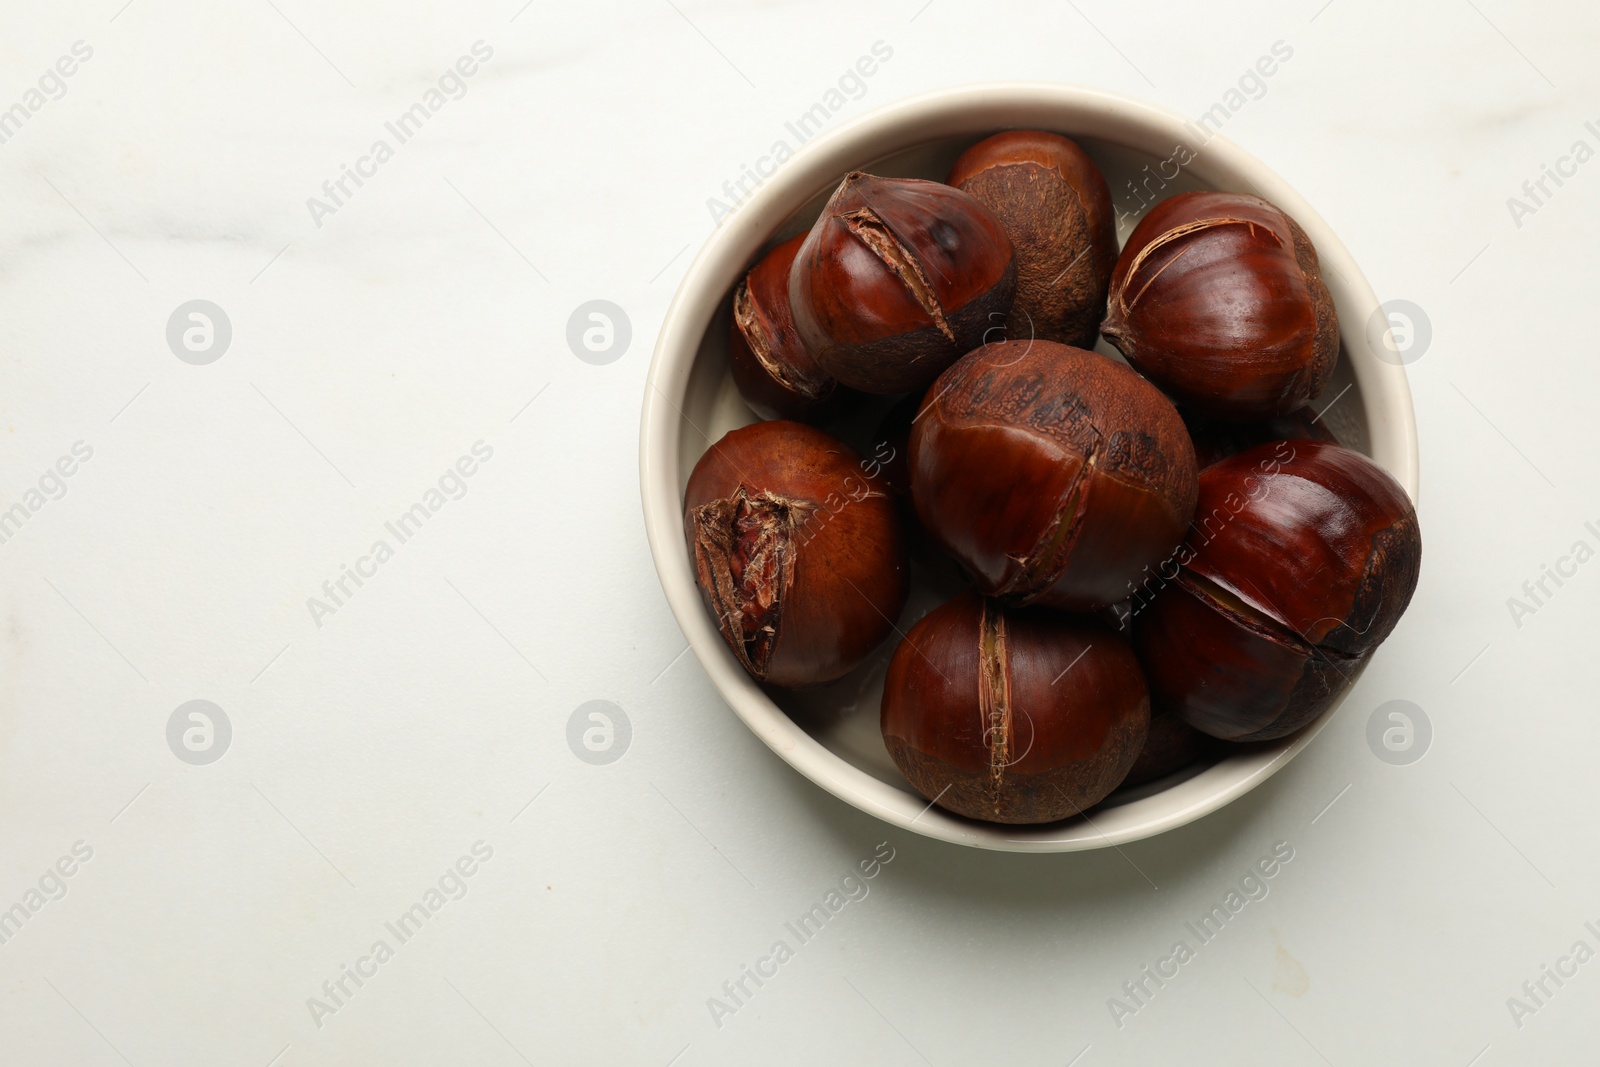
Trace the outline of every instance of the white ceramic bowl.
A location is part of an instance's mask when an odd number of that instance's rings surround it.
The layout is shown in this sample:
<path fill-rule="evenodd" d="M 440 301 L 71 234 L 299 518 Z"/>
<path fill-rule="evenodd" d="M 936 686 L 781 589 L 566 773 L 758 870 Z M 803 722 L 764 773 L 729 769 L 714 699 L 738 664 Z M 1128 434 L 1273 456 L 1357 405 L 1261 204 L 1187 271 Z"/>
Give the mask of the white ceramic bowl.
<path fill-rule="evenodd" d="M 1158 197 L 1198 187 L 1260 194 L 1295 218 L 1314 241 L 1343 327 L 1339 371 L 1316 407 L 1334 403 L 1325 418 L 1344 442 L 1363 450 L 1390 471 L 1415 499 L 1418 479 L 1414 415 L 1403 369 L 1378 357 L 1368 327 L 1380 313 L 1374 293 L 1343 246 L 1307 202 L 1271 170 L 1230 142 L 1164 110 L 1101 91 L 1059 84 L 1002 83 L 943 90 L 883 107 L 811 141 L 767 178 L 712 235 L 691 265 L 665 317 L 646 384 L 640 442 L 642 495 L 648 538 L 669 604 L 705 671 L 738 716 L 786 762 L 840 799 L 897 826 L 955 843 L 1011 851 L 1048 852 L 1095 848 L 1138 840 L 1193 821 L 1255 788 L 1306 746 L 1334 712 L 1281 743 L 1239 748 L 1217 763 L 1115 795 L 1090 815 L 1036 828 L 981 824 L 933 808 L 902 779 L 882 745 L 878 722 L 882 678 L 894 638 L 870 662 L 839 683 L 801 694 L 766 692 L 747 675 L 727 649 L 697 590 L 682 528 L 682 495 L 690 470 L 712 441 L 757 418 L 744 406 L 727 372 L 728 293 L 766 246 L 810 226 L 829 193 L 849 170 L 942 180 L 959 152 L 986 134 L 1005 128 L 1042 128 L 1072 136 L 1097 160 L 1122 215 L 1118 234 L 1124 241 L 1141 206 L 1133 190 L 1142 184 Z M 898 625 L 902 632 L 941 599 L 933 590 L 919 588 Z M 1195 153 L 1185 166 L 1169 161 L 1180 144 Z"/>

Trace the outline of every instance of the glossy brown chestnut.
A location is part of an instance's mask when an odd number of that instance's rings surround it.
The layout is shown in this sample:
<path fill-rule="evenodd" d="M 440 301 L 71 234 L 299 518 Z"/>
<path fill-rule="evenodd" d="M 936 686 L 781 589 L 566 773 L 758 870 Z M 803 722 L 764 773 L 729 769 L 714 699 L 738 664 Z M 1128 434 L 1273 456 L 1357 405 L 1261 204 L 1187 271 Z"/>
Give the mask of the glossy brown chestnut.
<path fill-rule="evenodd" d="M 1303 407 L 1287 414 L 1257 421 L 1239 421 L 1208 419 L 1191 413 L 1185 416 L 1185 422 L 1195 448 L 1198 465 L 1202 470 L 1213 463 L 1267 443 L 1283 440 L 1318 440 L 1339 444 L 1336 436 L 1311 408 Z"/>
<path fill-rule="evenodd" d="M 1127 597 L 1138 574 L 1167 556 L 1181 542 L 1196 504 L 1196 464 L 1188 434 L 1171 402 L 1143 378 L 1107 356 L 1046 341 L 1009 341 L 983 346 L 953 365 L 930 389 L 910 441 L 912 495 L 917 513 L 936 540 L 967 569 L 982 594 L 1076 611 L 1094 611 Z"/>
<path fill-rule="evenodd" d="M 875 394 L 895 394 L 923 387 L 961 355 L 982 342 L 985 331 L 1001 324 L 1013 298 L 1016 274 L 1012 245 L 999 219 L 972 196 L 941 183 L 905 178 L 882 178 L 853 171 L 838 187 L 800 248 L 790 275 L 790 299 L 799 334 L 821 368 L 845 386 Z"/>
<path fill-rule="evenodd" d="M 1012 339 L 1035 337 L 1092 349 L 1105 313 L 1108 284 L 1118 253 L 1115 220 L 1109 188 L 1101 172 L 1078 144 L 1056 133 L 1015 129 L 990 136 L 967 149 L 954 164 L 947 183 L 973 195 L 1000 218 L 1015 248 L 1017 268 L 1016 294 L 1008 326 Z"/>
<path fill-rule="evenodd" d="M 1174 714 L 1152 712 L 1147 739 L 1133 766 L 1122 783 L 1122 787 L 1133 787 L 1163 778 L 1213 755 L 1219 745 L 1216 740 L 1196 730 Z"/>
<path fill-rule="evenodd" d="M 1154 706 L 1213 736 L 1234 741 L 1271 740 L 1296 731 L 1327 709 L 1400 619 L 1418 582 L 1421 548 L 1415 509 L 1402 488 L 1372 460 L 1350 449 L 1326 442 L 1299 440 L 1267 444 L 1216 463 L 1200 473 L 1199 504 L 1189 538 L 1174 557 L 1175 575 L 1135 617 L 1135 641 L 1149 678 Z"/>
<path fill-rule="evenodd" d="M 793 687 L 832 681 L 850 671 L 889 634 L 908 594 L 905 536 L 894 505 L 869 466 L 840 441 L 818 429 L 790 421 L 770 421 L 732 431 L 711 447 L 696 464 L 686 488 L 684 525 L 699 587 L 730 649 L 752 676 L 771 685 Z"/>
<path fill-rule="evenodd" d="M 778 244 L 759 260 L 734 292 L 729 344 L 731 375 L 748 404 L 764 418 L 816 419 L 825 413 L 836 392 L 836 381 L 822 372 L 804 346 L 795 327 L 789 302 L 788 281 L 794 258 L 805 238 L 803 233 Z"/>
<path fill-rule="evenodd" d="M 1103 333 L 1137 369 L 1172 395 L 1179 405 L 1216 418 L 1257 419 L 1288 413 L 1316 397 L 1328 383 L 1339 353 L 1339 327 L 1332 299 L 1321 277 L 1316 251 L 1298 223 L 1263 199 L 1242 194 L 1196 190 L 1157 203 L 1130 235 L 1113 272 Z"/>
<path fill-rule="evenodd" d="M 884 688 L 880 726 L 891 757 L 918 792 L 946 809 L 968 817 L 1003 823 L 1042 823 L 1070 817 L 1098 803 L 1121 783 L 1144 743 L 1149 721 L 1148 690 L 1134 655 L 1123 641 L 1093 624 L 1043 612 L 1009 609 L 968 591 L 934 610 L 911 629 L 891 659 Z"/>

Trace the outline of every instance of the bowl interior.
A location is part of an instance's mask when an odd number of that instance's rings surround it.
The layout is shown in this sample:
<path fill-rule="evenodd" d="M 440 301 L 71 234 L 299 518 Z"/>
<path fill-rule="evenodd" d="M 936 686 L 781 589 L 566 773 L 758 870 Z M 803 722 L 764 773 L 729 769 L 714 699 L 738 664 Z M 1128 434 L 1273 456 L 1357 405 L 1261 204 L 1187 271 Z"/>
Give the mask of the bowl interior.
<path fill-rule="evenodd" d="M 647 522 L 664 586 L 700 660 L 738 713 L 782 756 L 835 795 L 900 825 L 957 843 L 1024 851 L 1085 849 L 1144 837 L 1197 818 L 1259 783 L 1308 742 L 1333 711 L 1294 737 L 1268 744 L 1238 747 L 1216 763 L 1191 767 L 1159 782 L 1119 791 L 1088 815 L 1036 827 L 998 826 L 970 821 L 926 805 L 892 765 L 878 729 L 879 700 L 895 636 L 858 669 L 834 684 L 799 692 L 763 690 L 745 676 L 713 627 L 693 587 L 679 510 L 688 475 L 711 441 L 758 418 L 745 404 L 727 372 L 730 290 L 766 248 L 809 227 L 846 171 L 942 180 L 961 151 L 994 130 L 1025 125 L 1071 135 L 1096 161 L 1111 187 L 1121 243 L 1149 205 L 1179 191 L 1218 187 L 1265 196 L 1297 218 L 1316 244 L 1342 321 L 1341 356 L 1332 383 L 1314 405 L 1342 442 L 1375 456 L 1415 495 L 1414 433 L 1403 374 L 1371 352 L 1365 329 L 1377 302 L 1338 242 L 1280 179 L 1216 136 L 1199 145 L 1192 127 L 1173 116 L 1101 94 L 1055 86 L 955 92 L 891 107 L 836 133 L 828 145 L 818 144 L 757 190 L 696 260 L 668 316 L 652 370 L 641 449 Z M 896 628 L 902 633 L 961 586 L 959 582 L 914 563 L 912 595 Z M 891 397 L 867 404 L 830 429 L 863 451 Z M 1175 168 L 1171 157 L 1179 142 L 1196 150 L 1189 165 Z M 1102 340 L 1097 350 L 1120 360 L 1117 351 Z"/>

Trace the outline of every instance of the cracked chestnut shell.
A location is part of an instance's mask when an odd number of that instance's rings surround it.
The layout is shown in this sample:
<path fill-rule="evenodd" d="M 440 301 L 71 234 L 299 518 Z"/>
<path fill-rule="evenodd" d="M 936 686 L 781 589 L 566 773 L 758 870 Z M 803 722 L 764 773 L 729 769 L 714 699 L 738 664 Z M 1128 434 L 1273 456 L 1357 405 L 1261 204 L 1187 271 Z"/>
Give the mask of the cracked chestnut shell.
<path fill-rule="evenodd" d="M 1321 276 L 1316 251 L 1300 226 L 1275 206 L 1257 197 L 1228 192 L 1199 191 L 1180 194 L 1158 203 L 1131 233 L 1112 274 L 1106 320 L 1100 330 L 1140 372 L 1166 390 L 1181 406 L 1216 418 L 1247 419 L 1286 414 L 1318 396 L 1332 375 L 1339 351 L 1339 328 L 1332 298 Z"/>
<path fill-rule="evenodd" d="M 823 372 L 806 350 L 795 327 L 789 302 L 788 281 L 794 258 L 804 239 L 803 233 L 777 245 L 758 261 L 734 291 L 729 345 L 732 378 L 749 405 L 764 418 L 814 419 L 824 414 L 835 394 L 836 382 Z"/>
<path fill-rule="evenodd" d="M 854 172 L 844 178 L 802 244 L 790 274 L 790 300 L 799 334 L 820 367 L 845 386 L 873 394 L 894 394 L 922 388 L 956 359 L 982 342 L 985 331 L 1001 323 L 1012 302 L 1016 277 L 1013 247 L 999 218 L 972 196 L 941 183 L 907 178 L 885 178 Z"/>
<path fill-rule="evenodd" d="M 1044 612 L 1010 609 L 969 591 L 938 607 L 910 630 L 890 661 L 883 692 L 881 727 L 887 750 L 900 770 L 921 794 L 949 811 L 976 819 L 1015 824 L 1051 822 L 1078 814 L 1108 796 L 1123 780 L 1143 746 L 1149 722 L 1149 693 L 1135 656 L 1121 639 L 1090 623 Z"/>
<path fill-rule="evenodd" d="M 1034 130 L 1015 130 L 995 134 L 968 148 L 954 163 L 947 182 L 976 197 L 999 217 L 1015 247 L 1017 282 L 1009 329 L 1014 338 L 1031 336 L 1087 348 L 1093 348 L 1105 310 L 1110 276 L 1118 254 L 1115 220 L 1108 184 L 1096 165 L 1075 142 L 1058 134 Z"/>
<path fill-rule="evenodd" d="M 758 423 L 729 432 L 698 460 L 685 491 L 684 527 L 697 582 L 727 644 L 741 664 L 756 680 L 783 688 L 819 684 L 846 675 L 890 633 L 908 594 L 905 536 L 900 519 L 877 474 L 843 443 L 815 427 L 783 420 Z"/>
<path fill-rule="evenodd" d="M 963 565 L 983 594 L 1074 611 L 1094 611 L 1125 599 L 1142 569 L 1157 564 L 1182 541 L 1196 503 L 1196 462 L 1188 434 L 1173 404 L 1146 380 L 1108 356 L 1046 341 L 1008 341 L 984 346 L 953 365 L 932 387 L 913 429 L 909 448 L 913 502 L 923 523 L 938 542 Z"/>
<path fill-rule="evenodd" d="M 1356 451 L 1326 442 L 1299 440 L 1271 443 L 1218 462 L 1201 472 L 1199 503 L 1190 536 L 1175 557 L 1176 575 L 1135 618 L 1135 643 L 1147 673 L 1156 710 L 1175 713 L 1202 732 L 1231 741 L 1271 740 L 1299 730 L 1329 707 L 1402 616 L 1419 578 L 1421 544 L 1415 509 L 1403 489 L 1376 463 Z"/>

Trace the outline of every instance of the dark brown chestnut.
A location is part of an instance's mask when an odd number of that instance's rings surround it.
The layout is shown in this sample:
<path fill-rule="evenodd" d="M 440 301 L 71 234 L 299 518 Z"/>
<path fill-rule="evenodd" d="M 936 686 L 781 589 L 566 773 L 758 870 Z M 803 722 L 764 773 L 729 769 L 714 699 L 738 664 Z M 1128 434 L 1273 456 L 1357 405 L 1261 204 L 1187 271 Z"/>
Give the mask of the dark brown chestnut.
<path fill-rule="evenodd" d="M 1121 639 L 1088 622 L 1037 611 L 1009 609 L 969 591 L 935 609 L 910 630 L 890 661 L 883 694 L 881 727 L 889 755 L 921 795 L 948 810 L 972 818 L 1015 824 L 1049 822 L 1073 816 L 1101 801 L 1123 780 L 1145 741 L 1149 720 L 1148 689 L 1133 653 Z"/>
<path fill-rule="evenodd" d="M 1016 251 L 1016 293 L 1008 325 L 1011 338 L 1035 337 L 1092 349 L 1105 313 L 1108 284 L 1118 253 L 1116 227 L 1109 187 L 1099 169 L 1078 144 L 1058 134 L 1034 130 L 1013 130 L 993 135 L 968 148 L 955 162 L 947 180 L 989 207 L 1001 219 Z"/>
<path fill-rule="evenodd" d="M 1173 404 L 1146 380 L 1107 356 L 1047 341 L 1007 341 L 984 346 L 959 360 L 930 389 L 910 441 L 911 485 L 916 511 L 934 538 L 969 571 L 980 592 L 1022 604 L 1034 603 L 1075 611 L 1093 611 L 1128 597 L 1133 578 L 1168 555 L 1182 540 L 1196 504 L 1196 463 L 1190 439 Z"/>
<path fill-rule="evenodd" d="M 1256 421 L 1238 421 L 1209 419 L 1190 413 L 1185 415 L 1185 422 L 1193 442 L 1199 467 L 1203 469 L 1213 463 L 1264 444 L 1284 440 L 1318 440 L 1334 443 L 1340 443 L 1330 428 L 1307 406 L 1284 415 Z"/>
<path fill-rule="evenodd" d="M 1199 474 L 1199 503 L 1190 536 L 1173 558 L 1174 576 L 1135 617 L 1135 642 L 1148 675 L 1155 708 L 1176 714 L 1204 733 L 1231 741 L 1272 740 L 1296 731 L 1329 707 L 1402 616 L 1419 578 L 1421 544 L 1415 509 L 1403 489 L 1376 463 L 1352 449 L 1319 441 L 1298 440 L 1267 444 L 1213 464 Z"/>
<path fill-rule="evenodd" d="M 1198 190 L 1175 196 L 1156 204 L 1130 235 L 1113 272 L 1103 333 L 1137 369 L 1172 395 L 1179 405 L 1216 418 L 1258 419 L 1287 413 L 1315 398 L 1328 383 L 1339 353 L 1339 327 L 1331 295 L 1321 277 L 1316 250 L 1298 223 L 1271 204 L 1253 195 Z"/>
<path fill-rule="evenodd" d="M 736 659 L 759 681 L 786 688 L 832 681 L 850 671 L 890 633 L 908 594 L 906 547 L 901 520 L 873 467 L 828 433 L 793 421 L 770 421 L 731 431 L 708 450 L 695 465 L 685 492 L 684 526 L 698 585 Z"/>
<path fill-rule="evenodd" d="M 960 356 L 982 342 L 986 330 L 1000 325 L 1013 297 L 1016 276 L 1013 247 L 999 219 L 972 196 L 941 183 L 905 178 L 884 178 L 853 171 L 842 181 L 802 244 L 790 274 L 790 299 L 799 334 L 820 367 L 845 386 L 874 394 L 893 394 L 922 388 Z"/>
<path fill-rule="evenodd" d="M 816 419 L 825 413 L 836 392 L 836 382 L 819 368 L 800 339 L 789 304 L 788 275 L 805 235 L 800 234 L 775 246 L 758 261 L 734 292 L 729 345 L 731 375 L 744 398 L 762 418 Z"/>

